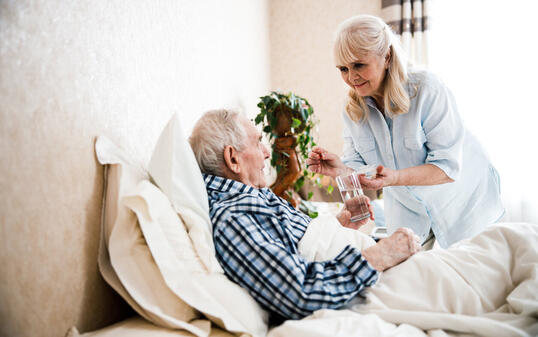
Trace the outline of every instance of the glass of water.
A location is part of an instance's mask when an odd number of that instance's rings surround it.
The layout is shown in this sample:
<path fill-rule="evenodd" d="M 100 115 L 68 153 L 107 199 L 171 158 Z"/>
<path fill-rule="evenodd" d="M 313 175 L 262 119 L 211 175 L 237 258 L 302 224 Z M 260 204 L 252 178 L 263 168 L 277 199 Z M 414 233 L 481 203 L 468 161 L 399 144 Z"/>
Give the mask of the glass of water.
<path fill-rule="evenodd" d="M 357 172 L 350 173 L 352 174 L 341 175 L 336 177 L 336 181 L 343 201 L 347 209 L 351 214 L 350 222 L 355 222 L 369 218 L 370 214 L 368 206 L 368 198 L 364 194 L 360 184 Z"/>

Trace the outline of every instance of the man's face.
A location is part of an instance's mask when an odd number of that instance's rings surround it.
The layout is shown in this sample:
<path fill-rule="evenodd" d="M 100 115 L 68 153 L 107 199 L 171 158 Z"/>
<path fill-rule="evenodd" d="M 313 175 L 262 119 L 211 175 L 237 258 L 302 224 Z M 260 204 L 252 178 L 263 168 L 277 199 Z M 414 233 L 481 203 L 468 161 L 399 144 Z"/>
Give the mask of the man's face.
<path fill-rule="evenodd" d="M 262 138 L 260 133 L 251 121 L 244 117 L 241 117 L 247 135 L 243 150 L 238 152 L 238 163 L 240 168 L 239 179 L 244 184 L 257 188 L 262 188 L 266 186 L 264 170 L 265 164 L 265 159 L 269 158 L 270 154 L 266 147 L 261 142 Z"/>

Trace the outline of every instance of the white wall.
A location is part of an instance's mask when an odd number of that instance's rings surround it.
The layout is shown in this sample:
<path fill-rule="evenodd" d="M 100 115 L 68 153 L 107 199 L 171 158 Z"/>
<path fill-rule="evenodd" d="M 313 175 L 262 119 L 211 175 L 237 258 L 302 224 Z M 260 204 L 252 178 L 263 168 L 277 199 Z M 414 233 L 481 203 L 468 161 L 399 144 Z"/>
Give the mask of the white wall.
<path fill-rule="evenodd" d="M 96 135 L 106 135 L 141 162 L 147 163 L 161 130 L 174 111 L 181 114 L 185 131 L 189 133 L 198 116 L 207 109 L 225 106 L 242 107 L 251 116 L 255 114 L 258 97 L 266 93 L 269 87 L 267 3 L 263 0 L 202 1 L 180 0 L 86 0 L 72 1 L 50 0 L 0 0 L 0 176 L 0 336 L 63 336 L 69 326 L 75 325 L 82 331 L 93 330 L 117 319 L 118 299 L 99 276 L 97 257 L 103 177 L 103 169 L 96 161 L 93 148 Z"/>
<path fill-rule="evenodd" d="M 364 14 L 381 15 L 381 0 L 368 1 L 364 0 L 342 0 L 322 1 L 300 0 L 270 0 L 270 22 L 271 90 L 292 91 L 309 100 L 319 120 L 318 144 L 333 152 L 340 154 L 343 146 L 342 131 L 343 124 L 341 115 L 347 93 L 347 89 L 334 64 L 332 50 L 332 45 L 334 33 L 339 23 L 353 15 Z"/>

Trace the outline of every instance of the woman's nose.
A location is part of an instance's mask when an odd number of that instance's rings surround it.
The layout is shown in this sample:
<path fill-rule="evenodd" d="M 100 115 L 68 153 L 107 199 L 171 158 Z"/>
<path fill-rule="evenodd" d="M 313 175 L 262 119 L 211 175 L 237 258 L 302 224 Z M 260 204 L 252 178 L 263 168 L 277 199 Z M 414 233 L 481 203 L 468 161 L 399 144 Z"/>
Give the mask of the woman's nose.
<path fill-rule="evenodd" d="M 353 83 L 359 80 L 360 78 L 359 74 L 355 71 L 351 70 L 348 72 L 349 78 L 348 76 L 349 82 Z"/>

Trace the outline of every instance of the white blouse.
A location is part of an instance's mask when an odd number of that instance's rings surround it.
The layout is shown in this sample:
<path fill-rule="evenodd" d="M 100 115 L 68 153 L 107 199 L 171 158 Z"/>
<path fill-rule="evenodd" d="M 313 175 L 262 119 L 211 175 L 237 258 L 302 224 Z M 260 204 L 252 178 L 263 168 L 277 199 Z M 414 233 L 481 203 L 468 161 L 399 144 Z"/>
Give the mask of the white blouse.
<path fill-rule="evenodd" d="M 353 122 L 344 111 L 344 154 L 342 160 L 348 166 L 356 170 L 365 165 L 382 165 L 392 169 L 400 169 L 427 164 L 437 165 L 455 182 L 430 186 L 396 186 L 384 188 L 385 216 L 389 234 L 401 227 L 407 227 L 411 229 L 424 240 L 432 229 L 441 247 L 447 247 L 453 243 L 476 234 L 488 225 L 496 221 L 505 213 L 500 198 L 500 183 L 498 174 L 478 140 L 465 128 L 458 113 L 455 100 L 449 89 L 434 75 L 426 71 L 410 72 L 406 88 L 410 97 L 410 108 L 408 113 L 392 117 L 391 128 L 371 98 L 366 99 L 369 111 L 366 121 Z"/>

